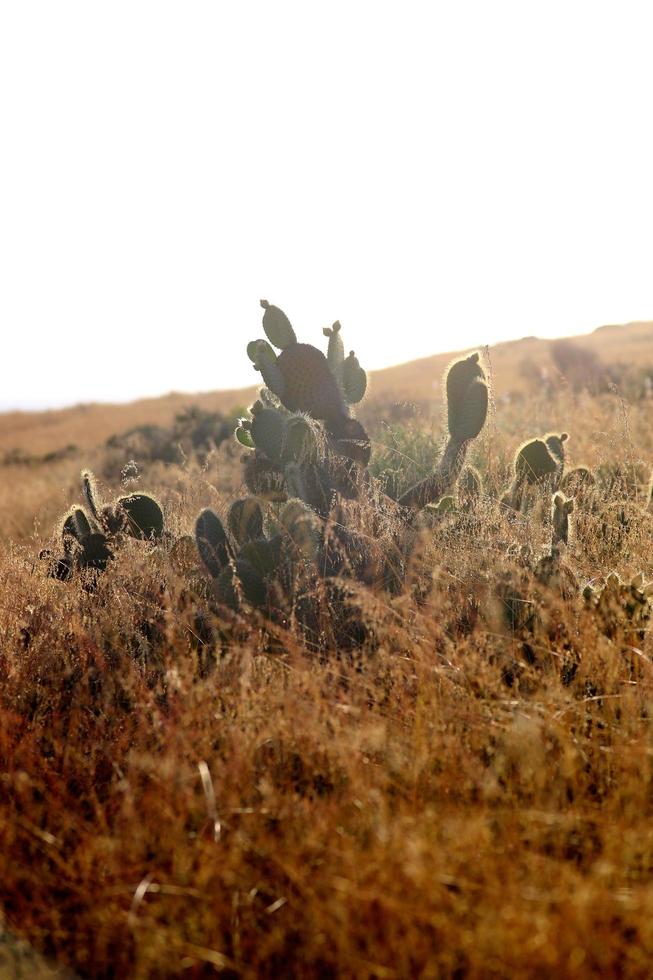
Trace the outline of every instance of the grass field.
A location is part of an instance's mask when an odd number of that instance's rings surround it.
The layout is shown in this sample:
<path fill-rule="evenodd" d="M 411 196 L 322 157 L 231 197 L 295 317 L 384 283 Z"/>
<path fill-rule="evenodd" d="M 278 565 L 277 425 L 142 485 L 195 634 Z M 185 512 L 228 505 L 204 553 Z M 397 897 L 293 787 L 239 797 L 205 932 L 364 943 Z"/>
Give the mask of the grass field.
<path fill-rule="evenodd" d="M 492 395 L 487 423 L 468 455 L 483 477 L 483 492 L 473 511 L 438 514 L 413 537 L 402 588 L 390 590 L 349 580 L 344 605 L 363 629 L 358 643 L 338 642 L 341 610 L 319 593 L 319 642 L 309 638 L 292 603 L 277 617 L 243 604 L 236 612 L 216 605 L 205 570 L 188 540 L 200 509 L 209 506 L 225 517 L 231 501 L 245 494 L 240 449 L 232 438 L 199 453 L 183 445 L 179 462 L 135 457 L 139 473 L 124 471 L 132 442 L 107 444 L 109 437 L 146 424 L 168 427 L 187 403 L 221 413 L 249 403 L 255 390 L 0 417 L 0 725 L 0 925 L 77 977 L 154 977 L 650 977 L 653 960 L 653 667 L 647 599 L 633 611 L 629 588 L 600 608 L 581 594 L 615 570 L 626 584 L 639 572 L 653 580 L 653 516 L 648 501 L 653 452 L 648 374 L 653 375 L 653 324 L 606 327 L 564 349 L 530 338 L 493 348 L 484 361 Z M 79 497 L 79 471 L 93 468 L 107 497 L 136 489 L 154 492 L 163 505 L 169 537 L 160 545 L 128 539 L 96 583 L 84 573 L 65 583 L 49 576 L 39 551 L 57 548 L 56 521 Z M 399 459 L 398 469 L 423 475 L 441 444 L 444 355 L 377 373 L 359 415 L 372 435 L 373 460 Z M 600 477 L 591 492 L 577 492 L 564 564 L 575 585 L 540 581 L 533 570 L 551 542 L 551 492 L 540 494 L 527 512 L 510 513 L 502 503 L 519 443 L 552 431 L 569 433 L 565 469 L 584 464 Z M 372 497 L 341 505 L 337 519 L 366 528 Z"/>

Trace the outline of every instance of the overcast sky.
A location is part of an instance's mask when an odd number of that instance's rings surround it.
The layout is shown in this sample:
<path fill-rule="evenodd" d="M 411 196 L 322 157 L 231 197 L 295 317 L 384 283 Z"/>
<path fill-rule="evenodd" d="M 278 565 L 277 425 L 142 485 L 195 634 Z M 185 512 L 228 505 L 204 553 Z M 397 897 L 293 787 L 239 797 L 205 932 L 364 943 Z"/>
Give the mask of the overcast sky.
<path fill-rule="evenodd" d="M 261 296 L 285 309 L 303 340 L 322 343 L 321 328 L 340 318 L 348 348 L 354 348 L 365 367 L 377 367 L 441 351 L 533 334 L 555 336 L 589 330 L 603 323 L 653 318 L 653 130 L 650 5 L 624 2 L 361 2 L 262 2 L 17 1 L 0 4 L 0 257 L 1 407 L 50 406 L 90 400 L 122 400 L 174 390 L 195 391 L 249 384 L 255 379 L 244 346 L 261 332 Z"/>

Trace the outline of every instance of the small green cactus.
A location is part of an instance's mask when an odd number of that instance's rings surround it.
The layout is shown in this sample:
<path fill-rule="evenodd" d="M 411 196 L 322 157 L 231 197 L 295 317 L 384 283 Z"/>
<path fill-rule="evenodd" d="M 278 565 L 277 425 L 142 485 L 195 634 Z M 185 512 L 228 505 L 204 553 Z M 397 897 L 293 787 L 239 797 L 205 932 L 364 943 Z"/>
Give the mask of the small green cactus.
<path fill-rule="evenodd" d="M 234 502 L 231 508 L 228 521 L 230 532 L 240 547 L 234 548 L 218 516 L 209 509 L 202 511 L 197 520 L 195 535 L 198 551 L 213 580 L 215 594 L 220 603 L 233 609 L 238 609 L 243 599 L 257 607 L 273 607 L 279 596 L 292 590 L 294 571 L 301 564 L 315 560 L 318 556 L 321 539 L 321 527 L 314 513 L 298 500 L 291 501 L 283 508 L 277 522 L 271 521 L 271 536 L 264 535 L 263 514 L 257 500 L 249 499 Z"/>
<path fill-rule="evenodd" d="M 449 439 L 435 472 L 407 491 L 398 501 L 401 506 L 415 510 L 420 510 L 429 503 L 435 503 L 450 492 L 456 484 L 464 463 L 469 443 L 480 434 L 487 417 L 488 397 L 486 380 L 477 352 L 452 364 L 446 373 L 447 412 Z"/>
<path fill-rule="evenodd" d="M 567 495 L 574 495 L 580 498 L 587 497 L 596 486 L 596 477 L 590 468 L 583 466 L 579 466 L 565 472 L 560 483 L 560 490 Z"/>

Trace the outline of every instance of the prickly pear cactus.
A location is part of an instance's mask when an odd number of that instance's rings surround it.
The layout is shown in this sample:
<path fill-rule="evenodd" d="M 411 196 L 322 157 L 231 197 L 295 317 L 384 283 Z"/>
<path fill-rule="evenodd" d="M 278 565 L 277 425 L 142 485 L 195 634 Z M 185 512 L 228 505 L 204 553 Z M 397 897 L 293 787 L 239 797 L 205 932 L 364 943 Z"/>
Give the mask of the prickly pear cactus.
<path fill-rule="evenodd" d="M 480 363 L 479 353 L 475 353 L 452 364 L 446 373 L 447 412 L 449 439 L 441 458 L 433 473 L 406 492 L 398 501 L 401 506 L 419 511 L 429 503 L 436 503 L 454 489 L 464 464 L 469 444 L 479 435 L 486 421 L 488 402 L 488 393 L 486 379 Z"/>
<path fill-rule="evenodd" d="M 90 569 L 103 572 L 114 556 L 115 549 L 126 536 L 144 540 L 161 539 L 164 529 L 164 516 L 160 504 L 151 496 L 138 493 L 128 495 L 109 503 L 103 502 L 92 471 L 86 470 L 81 473 L 82 491 L 89 511 L 82 507 L 72 507 L 62 519 L 60 529 L 64 556 L 54 561 L 48 551 L 41 552 L 41 557 L 49 559 L 49 575 L 65 581 L 69 580 L 76 569 Z"/>
<path fill-rule="evenodd" d="M 325 516 L 338 493 L 350 498 L 358 495 L 361 472 L 369 463 L 371 449 L 369 437 L 361 423 L 351 417 L 349 406 L 364 396 L 367 377 L 354 356 L 345 358 L 340 322 L 323 331 L 328 338 L 327 356 L 311 345 L 299 343 L 288 319 L 282 311 L 263 300 L 263 326 L 268 340 L 253 341 L 248 346 L 248 354 L 254 365 L 262 373 L 267 385 L 251 409 L 252 418 L 240 420 L 236 433 L 237 440 L 245 449 L 254 450 L 254 457 L 244 458 L 246 484 L 251 493 L 270 501 L 281 501 L 289 496 L 299 496 L 318 513 Z M 278 356 L 268 341 L 280 349 Z"/>
<path fill-rule="evenodd" d="M 202 511 L 196 522 L 195 535 L 198 551 L 214 583 L 215 596 L 220 603 L 235 610 L 245 601 L 253 606 L 271 611 L 275 606 L 284 605 L 285 600 L 292 601 L 292 587 L 297 571 L 303 563 L 315 561 L 321 542 L 321 527 L 314 513 L 299 500 L 289 501 L 270 525 L 270 533 L 266 537 L 263 513 L 259 503 L 251 497 L 233 503 L 228 518 L 229 534 L 216 513 L 209 509 Z"/>
<path fill-rule="evenodd" d="M 304 413 L 337 430 L 349 413 L 348 405 L 358 403 L 365 394 L 367 378 L 353 352 L 345 359 L 340 322 L 336 321 L 331 328 L 326 328 L 323 332 L 328 338 L 327 356 L 310 344 L 299 343 L 288 317 L 277 307 L 264 300 L 261 304 L 264 310 L 263 329 L 270 343 L 263 340 L 254 341 L 248 345 L 248 355 L 263 376 L 266 383 L 289 411 Z M 281 353 L 277 356 L 270 344 L 280 349 Z"/>

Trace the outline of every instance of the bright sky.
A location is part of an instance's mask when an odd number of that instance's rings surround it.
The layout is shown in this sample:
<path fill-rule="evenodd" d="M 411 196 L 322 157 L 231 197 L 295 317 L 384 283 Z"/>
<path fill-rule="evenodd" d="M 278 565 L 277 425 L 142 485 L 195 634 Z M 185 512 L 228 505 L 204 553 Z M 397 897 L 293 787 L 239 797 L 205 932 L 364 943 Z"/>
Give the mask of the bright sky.
<path fill-rule="evenodd" d="M 122 400 L 174 390 L 195 391 L 250 384 L 256 377 L 244 352 L 247 341 L 261 335 L 262 296 L 286 310 L 302 339 L 322 344 L 321 328 L 340 318 L 346 343 L 367 367 L 378 367 L 441 351 L 532 334 L 558 336 L 592 329 L 600 324 L 653 318 L 653 132 L 650 3 L 515 0 L 430 2 L 239 0 L 202 2 L 53 0 L 0 3 L 0 321 L 2 361 L 0 407 L 51 406 L 89 400 Z"/>

